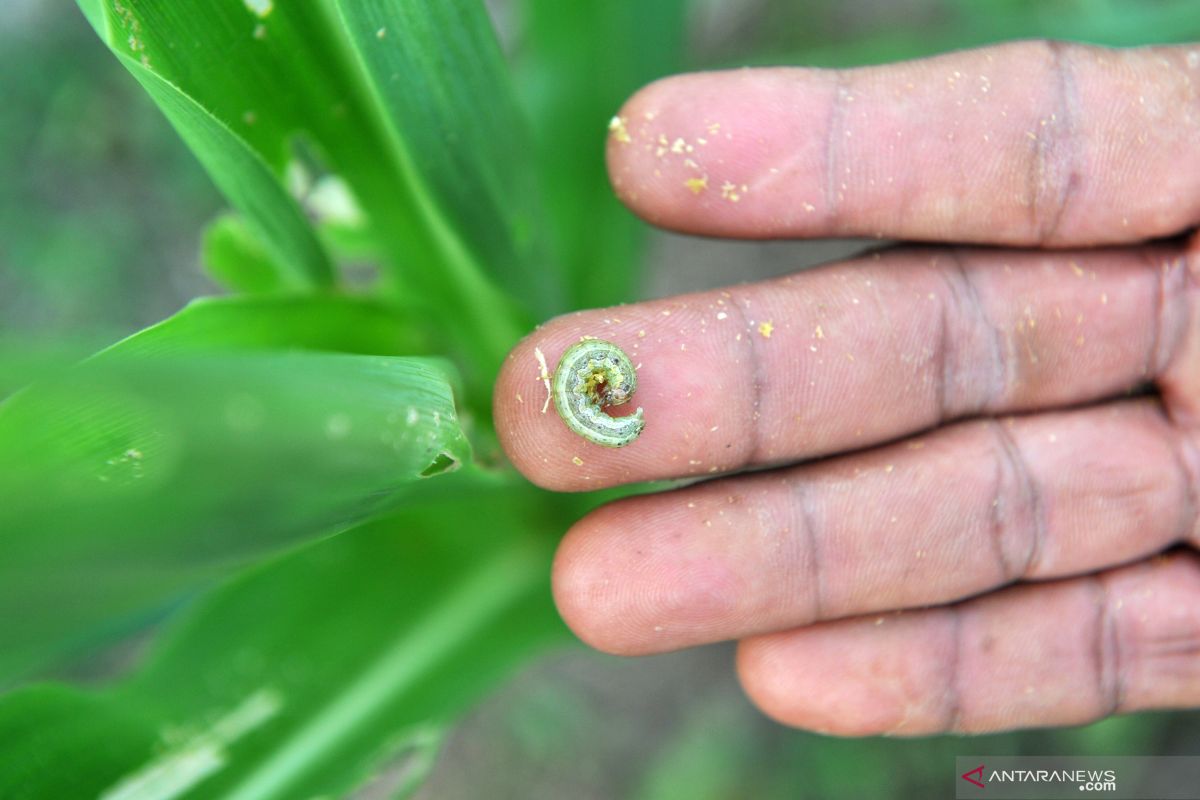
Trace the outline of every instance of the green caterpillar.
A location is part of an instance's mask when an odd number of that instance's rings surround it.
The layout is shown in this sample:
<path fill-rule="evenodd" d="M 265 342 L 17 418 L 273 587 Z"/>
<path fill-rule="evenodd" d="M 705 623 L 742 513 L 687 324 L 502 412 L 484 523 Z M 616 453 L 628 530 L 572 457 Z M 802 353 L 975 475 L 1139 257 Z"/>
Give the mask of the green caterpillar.
<path fill-rule="evenodd" d="M 639 407 L 634 414 L 622 417 L 613 417 L 602 411 L 605 407 L 621 405 L 629 401 L 637 386 L 636 372 L 627 354 L 615 344 L 597 339 L 587 339 L 568 348 L 559 361 L 553 377 L 552 395 L 556 409 L 568 428 L 580 436 L 596 444 L 609 447 L 623 447 L 634 441 L 644 429 L 643 409 Z"/>

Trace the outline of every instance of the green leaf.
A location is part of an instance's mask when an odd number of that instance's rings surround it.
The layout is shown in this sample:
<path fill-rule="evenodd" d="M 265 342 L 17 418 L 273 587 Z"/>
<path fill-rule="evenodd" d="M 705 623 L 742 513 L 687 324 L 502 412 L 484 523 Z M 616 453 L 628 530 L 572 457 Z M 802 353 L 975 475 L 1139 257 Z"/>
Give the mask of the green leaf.
<path fill-rule="evenodd" d="M 0 770 L 0 797 L 62 797 L 287 798 L 343 795 L 411 751 L 426 762 L 444 724 L 534 648 L 567 638 L 549 597 L 549 563 L 557 532 L 553 498 L 516 480 L 497 480 L 468 470 L 433 484 L 396 514 L 286 555 L 219 589 L 175 625 L 145 665 L 127 681 L 92 695 L 39 686 L 0 700 L 0 764 L 19 767 Z"/>
<path fill-rule="evenodd" d="M 544 315 L 562 309 L 561 287 L 540 270 L 535 270 L 530 250 L 538 215 L 527 127 L 508 79 L 507 69 L 483 4 L 477 0 L 337 0 L 337 7 L 372 88 L 386 114 L 395 150 L 419 201 L 429 204 L 424 217 L 433 228 L 450 228 L 442 235 L 449 242 L 460 238 L 510 292 Z"/>
<path fill-rule="evenodd" d="M 202 246 L 202 261 L 209 276 L 220 285 L 235 292 L 254 294 L 277 292 L 286 288 L 280 269 L 236 215 L 224 214 L 210 223 L 204 232 Z"/>
<path fill-rule="evenodd" d="M 406 485 L 421 478 L 433 464 L 439 472 L 468 459 L 469 447 L 459 425 L 442 364 L 418 359 L 312 353 L 179 353 L 156 358 L 110 352 L 13 396 L 0 407 L 0 558 L 0 626 L 5 632 L 0 657 L 0 680 L 19 675 L 66 651 L 144 623 L 144 613 L 237 566 L 289 546 L 348 526 L 398 502 Z"/>
<path fill-rule="evenodd" d="M 288 163 L 298 157 L 292 139 L 303 130 L 321 145 L 356 139 L 360 145 L 374 146 L 377 138 L 360 86 L 356 84 L 349 56 L 323 0 L 277 3 L 270 0 L 216 0 L 202 5 L 174 3 L 163 0 L 102 0 L 107 16 L 106 42 L 114 52 L 136 62 L 178 88 L 212 116 L 236 132 L 281 178 Z"/>
<path fill-rule="evenodd" d="M 318 239 L 296 203 L 284 190 L 261 157 L 228 127 L 189 97 L 156 73 L 128 57 L 121 55 L 121 61 L 156 102 L 228 199 L 243 215 L 247 225 L 269 255 L 272 262 L 281 266 L 280 278 L 284 285 L 295 288 L 329 285 L 332 281 L 332 268 Z"/>
<path fill-rule="evenodd" d="M 81 776 L 88 776 L 89 785 L 107 785 L 120 779 L 122 762 L 138 758 L 148 760 L 153 756 L 157 743 L 153 720 L 127 706 L 116 704 L 104 696 L 61 685 L 41 685 L 0 696 L 0 794 L 8 800 L 81 797 Z"/>
<path fill-rule="evenodd" d="M 305 0 L 283 3 L 219 0 L 201 5 L 154 0 L 135 3 L 106 0 L 109 44 L 127 65 L 134 65 L 174 87 L 209 118 L 229 130 L 261 158 L 278 184 L 293 164 L 302 172 L 339 177 L 386 256 L 391 295 L 431 305 L 456 353 L 474 364 L 486 384 L 510 346 L 528 326 L 515 301 L 499 290 L 488 273 L 521 275 L 528 295 L 546 283 L 546 276 L 530 273 L 512 254 L 521 250 L 506 238 L 511 227 L 480 213 L 460 223 L 426 176 L 424 155 L 407 152 L 390 126 L 330 0 Z M 392 46 L 401 39 L 426 55 L 413 66 L 436 72 L 401 75 L 401 80 L 419 83 L 422 92 L 445 92 L 459 80 L 457 67 L 449 70 L 439 56 L 455 32 L 449 28 L 423 28 L 410 32 L 403 27 L 394 29 Z M 475 173 L 450 174 L 464 199 L 478 185 Z M 415 115 L 406 118 L 404 136 L 419 135 L 431 123 Z M 254 219 L 207 162 L 214 178 L 251 225 Z M 431 0 L 408 0 L 417 13 L 440 14 Z M 267 247 L 273 261 L 286 266 L 292 260 Z M 482 119 L 461 109 L 454 121 Z M 508 205 L 518 209 L 516 182 Z M 483 162 L 479 158 L 462 162 L 471 170 Z M 266 246 L 268 239 L 252 225 L 253 234 Z M 484 253 L 484 241 L 503 249 Z M 449 94 L 450 102 L 476 95 Z"/>
<path fill-rule="evenodd" d="M 104 4 L 103 0 L 77 0 L 77 3 L 89 24 L 99 35 L 103 36 L 107 25 L 105 15 Z"/>
<path fill-rule="evenodd" d="M 536 133 L 540 183 L 547 210 L 545 232 L 553 249 L 550 263 L 560 265 L 568 287 L 570 308 L 593 307 L 627 302 L 635 296 L 639 283 L 644 225 L 628 212 L 612 194 L 603 157 L 608 123 L 623 101 L 644 84 L 681 70 L 687 0 L 608 0 L 577 4 L 560 0 L 522 0 L 527 34 L 517 60 L 518 87 Z"/>
<path fill-rule="evenodd" d="M 340 295 L 274 295 L 258 297 L 223 297 L 198 299 L 170 318 L 136 333 L 115 345 L 105 353 L 123 355 L 150 355 L 212 349 L 312 350 L 371 355 L 427 355 L 433 352 L 429 334 L 414 311 L 396 308 L 374 300 Z"/>
<path fill-rule="evenodd" d="M 104 343 L 82 339 L 78 341 L 40 341 L 0 334 L 0 401 L 31 383 L 41 380 L 67 369 L 96 351 L 97 346 Z"/>

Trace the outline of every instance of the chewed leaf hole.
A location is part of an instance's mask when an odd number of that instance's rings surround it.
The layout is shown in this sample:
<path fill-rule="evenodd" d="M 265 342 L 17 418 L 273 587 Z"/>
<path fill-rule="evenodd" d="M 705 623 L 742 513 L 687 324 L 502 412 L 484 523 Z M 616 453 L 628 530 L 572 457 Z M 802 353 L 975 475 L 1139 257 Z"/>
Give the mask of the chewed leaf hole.
<path fill-rule="evenodd" d="M 460 461 L 447 453 L 443 452 L 438 454 L 430 465 L 420 473 L 420 477 L 430 477 L 456 470 L 460 465 Z"/>

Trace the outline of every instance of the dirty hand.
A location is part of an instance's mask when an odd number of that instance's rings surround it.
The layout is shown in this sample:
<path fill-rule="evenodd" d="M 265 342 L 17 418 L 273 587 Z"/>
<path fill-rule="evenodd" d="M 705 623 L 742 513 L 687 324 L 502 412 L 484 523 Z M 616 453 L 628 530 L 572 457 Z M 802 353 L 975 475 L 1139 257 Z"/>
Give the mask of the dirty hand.
<path fill-rule="evenodd" d="M 904 247 L 766 282 L 567 316 L 549 322 L 515 348 L 498 381 L 495 410 L 499 434 L 511 461 L 536 484 L 569 492 L 658 479 L 708 478 L 684 488 L 614 502 L 578 521 L 561 544 L 554 570 L 555 599 L 567 623 L 587 642 L 610 653 L 645 654 L 738 638 L 738 673 L 752 700 L 784 723 L 839 734 L 922 734 L 1081 723 L 1121 711 L 1200 704 L 1200 290 L 1200 247 L 1171 238 L 1200 223 L 1200 46 L 1118 51 L 1062 44 L 1020 43 L 891 66 L 843 71 L 768 69 L 678 76 L 643 89 L 614 118 L 608 145 L 611 179 L 624 203 L 653 224 L 697 234 L 745 238 L 864 236 L 1011 247 Z M 625 449 L 601 448 L 574 435 L 544 402 L 536 347 L 550 364 L 584 335 L 613 341 L 640 366 L 635 404 L 645 408 L 645 432 Z"/>

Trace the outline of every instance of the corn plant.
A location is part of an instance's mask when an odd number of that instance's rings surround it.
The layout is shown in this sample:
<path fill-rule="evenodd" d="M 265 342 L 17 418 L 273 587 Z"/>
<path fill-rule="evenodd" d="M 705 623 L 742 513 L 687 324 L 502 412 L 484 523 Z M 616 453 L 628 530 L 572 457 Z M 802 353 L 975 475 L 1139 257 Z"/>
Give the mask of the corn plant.
<path fill-rule="evenodd" d="M 208 227 L 202 243 L 207 270 L 230 294 L 197 300 L 172 317 L 73 365 L 9 358 L 0 417 L 0 687 L 13 689 L 0 702 L 0 797 L 300 797 L 348 793 L 389 764 L 409 763 L 405 786 L 417 780 L 452 716 L 532 650 L 568 638 L 549 597 L 549 561 L 557 535 L 596 501 L 536 491 L 503 462 L 490 421 L 490 385 L 506 352 L 535 321 L 572 308 L 627 299 L 633 291 L 637 230 L 607 190 L 600 156 L 607 118 L 626 93 L 676 65 L 683 4 L 528 2 L 514 66 L 509 69 L 483 4 L 474 0 L 228 0 L 199 4 L 146 0 L 80 0 L 79 7 L 113 54 L 156 103 L 228 200 L 230 210 Z M 127 651 L 150 639 L 149 651 L 99 687 L 29 680 L 122 642 Z"/>

